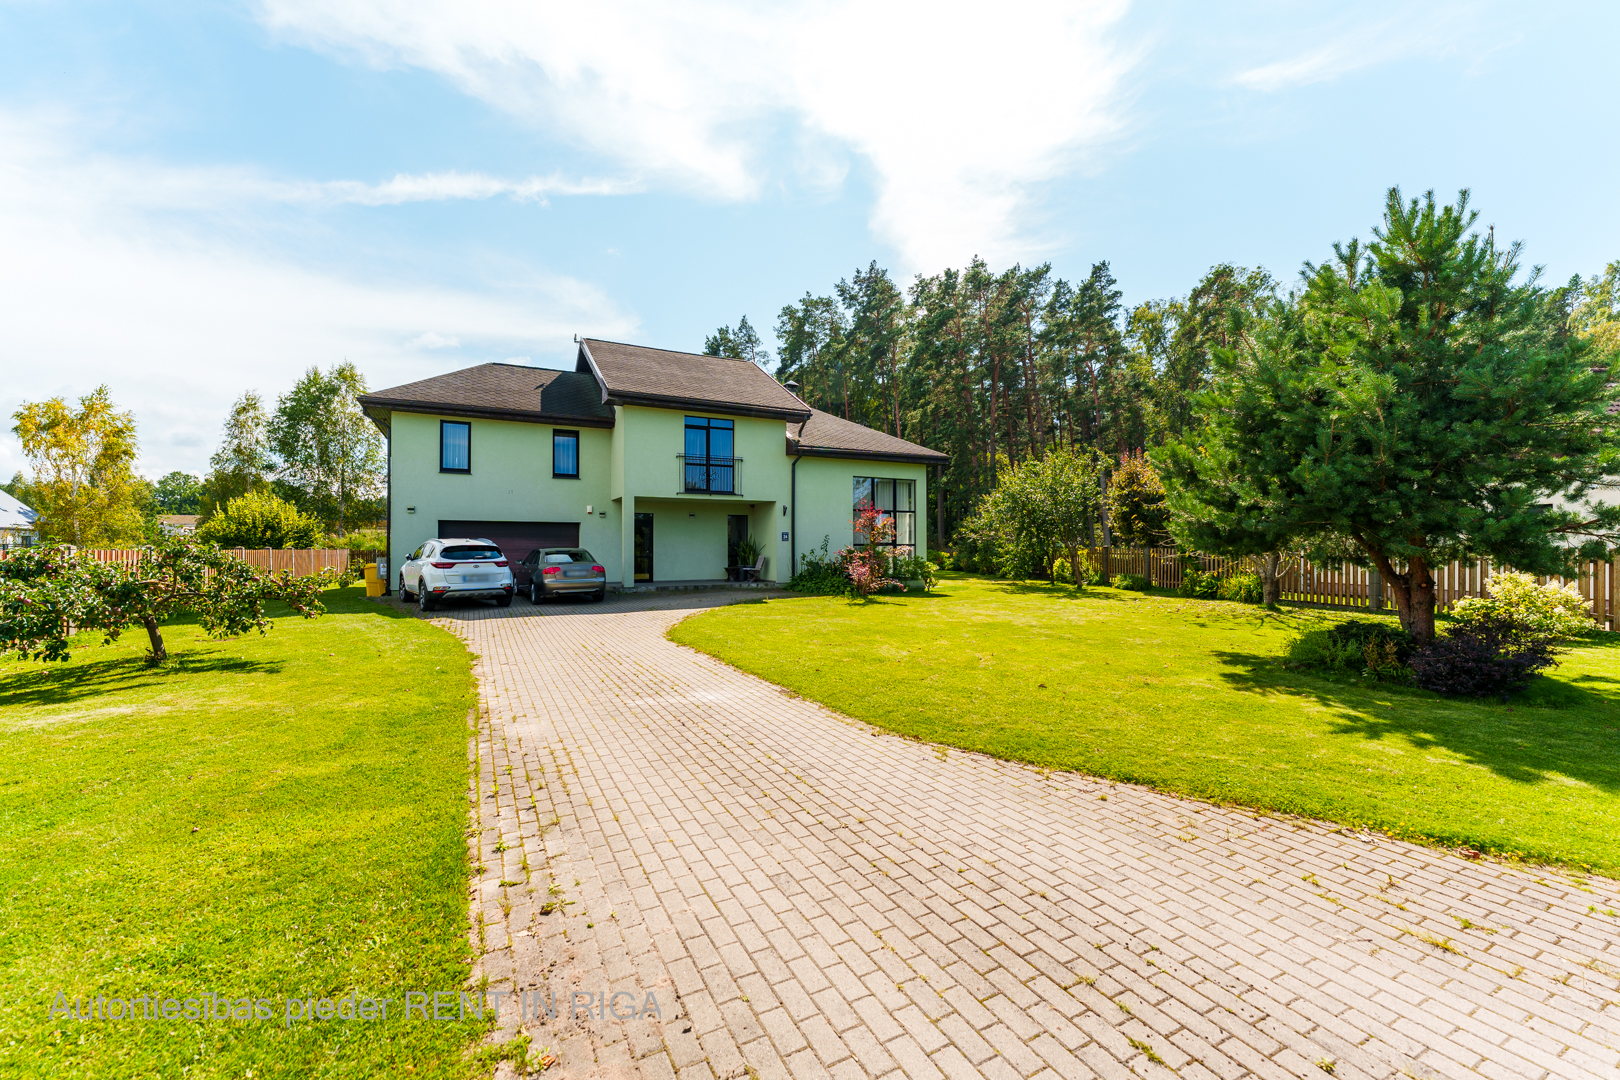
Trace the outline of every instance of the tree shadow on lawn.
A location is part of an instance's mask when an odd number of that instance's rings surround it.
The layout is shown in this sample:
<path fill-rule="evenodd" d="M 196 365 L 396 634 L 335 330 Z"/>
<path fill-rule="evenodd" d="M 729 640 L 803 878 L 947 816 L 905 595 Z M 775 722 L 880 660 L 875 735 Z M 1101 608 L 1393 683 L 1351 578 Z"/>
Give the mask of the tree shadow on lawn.
<path fill-rule="evenodd" d="M 1387 684 L 1355 685 L 1279 668 L 1275 657 L 1217 651 L 1212 657 L 1229 668 L 1220 677 L 1235 690 L 1264 695 L 1285 695 L 1308 699 L 1331 710 L 1330 732 L 1376 742 L 1396 734 L 1418 749 L 1445 749 L 1510 781 L 1529 784 L 1546 783 L 1552 773 L 1580 781 L 1611 793 L 1620 792 L 1620 680 L 1602 675 L 1577 675 L 1564 680 L 1538 675 L 1528 688 L 1504 704 L 1498 699 L 1445 698 L 1431 692 Z"/>
<path fill-rule="evenodd" d="M 70 703 L 89 697 L 129 690 L 189 676 L 277 674 L 284 668 L 280 661 L 261 661 L 189 649 L 177 652 L 164 665 L 150 666 L 139 656 L 122 656 L 80 663 L 59 664 L 0 676 L 0 706 L 45 706 Z"/>

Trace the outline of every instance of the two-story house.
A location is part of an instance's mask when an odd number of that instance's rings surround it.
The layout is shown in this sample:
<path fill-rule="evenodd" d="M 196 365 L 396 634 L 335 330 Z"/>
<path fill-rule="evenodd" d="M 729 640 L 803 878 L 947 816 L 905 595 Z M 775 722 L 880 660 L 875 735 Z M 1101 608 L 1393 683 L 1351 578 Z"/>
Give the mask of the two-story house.
<path fill-rule="evenodd" d="M 394 575 L 410 551 L 432 536 L 493 539 L 514 560 L 539 547 L 584 546 L 627 588 L 642 583 L 724 581 L 740 539 L 750 536 L 765 554 L 764 580 L 787 580 L 799 558 L 828 540 L 833 551 L 854 541 L 852 520 L 859 505 L 872 504 L 895 522 L 895 544 L 925 554 L 926 539 L 918 514 L 926 504 L 928 467 L 948 460 L 933 450 L 808 407 L 792 391 L 750 362 L 587 339 L 580 342 L 574 372 L 493 362 L 361 396 L 361 406 L 388 438 L 388 565 Z"/>

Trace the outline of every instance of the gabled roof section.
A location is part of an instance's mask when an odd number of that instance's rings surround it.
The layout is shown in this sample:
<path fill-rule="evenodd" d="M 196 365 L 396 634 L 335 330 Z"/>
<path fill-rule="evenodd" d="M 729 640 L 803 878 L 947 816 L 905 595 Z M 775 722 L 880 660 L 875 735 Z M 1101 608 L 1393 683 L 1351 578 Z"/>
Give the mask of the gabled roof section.
<path fill-rule="evenodd" d="M 801 425 L 789 425 L 787 453 L 796 455 L 903 461 L 931 465 L 948 465 L 949 456 L 918 444 L 910 442 L 812 408 L 810 418 Z"/>
<path fill-rule="evenodd" d="M 690 409 L 775 418 L 800 422 L 810 415 L 809 407 L 751 361 L 664 350 L 594 339 L 583 339 L 580 346 L 576 370 L 595 374 L 609 403 L 677 409 Z"/>
<path fill-rule="evenodd" d="M 614 421 L 612 409 L 603 403 L 596 380 L 589 374 L 503 363 L 489 363 L 362 395 L 359 399 L 363 409 L 384 431 L 388 431 L 387 414 L 396 411 L 612 428 Z"/>
<path fill-rule="evenodd" d="M 4 491 L 0 491 L 0 529 L 15 530 L 28 530 L 33 528 L 37 516 L 34 510 Z"/>

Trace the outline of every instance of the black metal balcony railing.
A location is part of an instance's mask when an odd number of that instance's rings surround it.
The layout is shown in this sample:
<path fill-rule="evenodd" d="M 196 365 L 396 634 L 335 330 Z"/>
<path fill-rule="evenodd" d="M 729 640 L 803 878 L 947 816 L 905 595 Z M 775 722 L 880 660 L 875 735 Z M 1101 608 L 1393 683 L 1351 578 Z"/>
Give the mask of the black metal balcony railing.
<path fill-rule="evenodd" d="M 681 454 L 677 456 L 683 476 L 684 491 L 688 493 L 736 494 L 737 471 L 743 459 L 734 457 L 694 457 Z"/>

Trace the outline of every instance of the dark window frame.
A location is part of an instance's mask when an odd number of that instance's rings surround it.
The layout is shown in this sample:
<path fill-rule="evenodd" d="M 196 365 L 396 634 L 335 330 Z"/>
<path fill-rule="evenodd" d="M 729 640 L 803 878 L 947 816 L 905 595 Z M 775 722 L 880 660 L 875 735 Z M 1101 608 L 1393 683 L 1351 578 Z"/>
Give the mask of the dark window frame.
<path fill-rule="evenodd" d="M 580 479 L 580 434 L 578 430 L 560 429 L 553 429 L 553 478 Z M 559 438 L 571 438 L 573 443 L 574 472 L 570 473 L 559 472 L 557 468 L 557 442 Z"/>
<path fill-rule="evenodd" d="M 440 473 L 463 474 L 471 474 L 471 421 L 440 420 L 440 465 L 439 469 Z M 466 444 L 466 457 L 467 465 L 463 468 L 451 468 L 445 466 L 445 435 L 446 427 L 452 425 L 465 428 L 467 433 Z"/>
<path fill-rule="evenodd" d="M 871 504 L 884 516 L 895 523 L 892 540 L 876 546 L 890 549 L 907 548 L 916 551 L 916 521 L 917 511 L 916 480 L 907 478 L 868 476 L 852 476 L 852 513 L 857 512 L 865 505 Z M 908 511 L 897 510 L 894 506 L 884 507 L 876 505 L 876 493 L 881 482 L 888 482 L 895 486 L 890 489 L 896 494 L 891 502 L 897 502 L 898 484 L 911 484 L 911 499 L 912 509 Z M 911 543 L 900 542 L 899 518 L 903 516 L 910 519 Z M 868 497 L 864 500 L 854 499 L 854 490 L 863 480 L 868 484 Z M 863 546 L 869 541 L 862 540 L 860 533 L 854 533 L 854 543 Z"/>
<path fill-rule="evenodd" d="M 683 470 L 683 488 L 685 493 L 731 495 L 736 495 L 736 469 L 737 463 L 735 422 L 731 419 L 687 415 L 684 419 L 682 452 Z M 729 434 L 731 446 L 730 454 L 718 456 L 713 455 L 713 434 L 717 430 Z M 702 456 L 693 455 L 688 452 L 693 432 L 702 432 Z"/>

